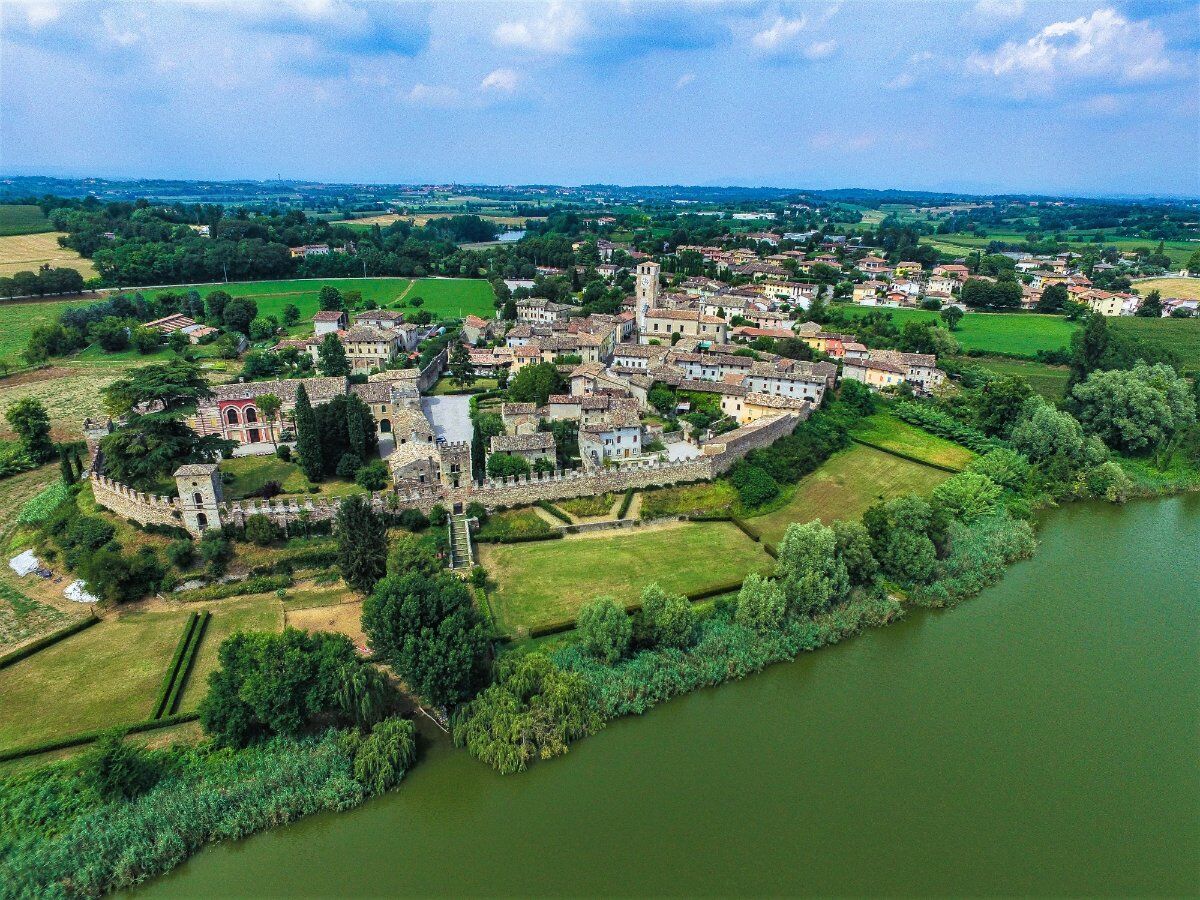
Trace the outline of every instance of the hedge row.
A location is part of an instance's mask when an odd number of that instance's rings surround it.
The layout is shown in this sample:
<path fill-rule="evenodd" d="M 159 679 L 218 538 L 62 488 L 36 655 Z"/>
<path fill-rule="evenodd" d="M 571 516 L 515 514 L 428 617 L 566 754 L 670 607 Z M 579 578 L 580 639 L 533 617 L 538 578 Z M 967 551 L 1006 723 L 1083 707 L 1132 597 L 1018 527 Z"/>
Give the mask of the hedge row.
<path fill-rule="evenodd" d="M 211 618 L 211 612 L 205 611 L 197 623 L 181 664 L 176 679 L 166 706 L 166 711 L 170 714 L 175 714 L 178 710 L 181 697 L 192 669 L 209 622 Z"/>
<path fill-rule="evenodd" d="M 903 401 L 895 401 L 891 410 L 896 416 L 907 423 L 920 427 L 936 435 L 960 444 L 977 453 L 983 454 L 1004 444 L 991 438 L 974 428 L 933 407 L 919 403 Z"/>
<path fill-rule="evenodd" d="M 925 459 L 890 448 L 885 447 L 853 436 L 851 440 L 858 444 L 871 448 L 895 457 L 954 474 L 962 473 L 962 469 L 932 462 Z"/>
<path fill-rule="evenodd" d="M 185 652 L 189 645 L 201 613 L 194 611 L 189 615 L 167 671 L 150 719 L 158 719 L 162 717 L 167 709 L 168 701 L 177 678 L 181 663 Z"/>
<path fill-rule="evenodd" d="M 543 533 L 502 536 L 476 536 L 475 543 L 506 544 L 515 544 L 560 539 L 564 538 L 564 532 L 556 530 Z"/>
<path fill-rule="evenodd" d="M 241 581 L 214 585 L 187 591 L 176 594 L 176 599 L 187 602 L 225 599 L 231 597 L 270 592 L 291 587 L 293 580 L 290 575 L 273 575 L 252 577 Z"/>
<path fill-rule="evenodd" d="M 535 505 L 542 509 L 563 523 L 569 525 L 573 524 L 573 519 L 565 512 L 558 507 L 546 500 L 538 500 Z"/>
<path fill-rule="evenodd" d="M 66 638 L 98 623 L 100 620 L 94 614 L 89 617 L 75 622 L 22 647 L 12 651 L 0 657 L 0 669 L 10 666 Z"/>
<path fill-rule="evenodd" d="M 633 488 L 627 488 L 624 494 L 622 502 L 617 515 L 617 519 L 625 519 L 631 505 L 635 492 Z"/>
<path fill-rule="evenodd" d="M 755 543 L 761 543 L 762 539 L 761 534 L 742 519 L 735 516 L 730 516 L 729 519 L 734 525 Z"/>
<path fill-rule="evenodd" d="M 57 750 L 80 746 L 93 742 L 113 728 L 111 727 L 82 733 L 67 737 L 0 751 L 0 762 L 3 762 Z M 126 726 L 112 726 L 118 727 L 127 734 L 142 733 L 197 720 L 200 716 L 194 712 L 143 721 Z"/>

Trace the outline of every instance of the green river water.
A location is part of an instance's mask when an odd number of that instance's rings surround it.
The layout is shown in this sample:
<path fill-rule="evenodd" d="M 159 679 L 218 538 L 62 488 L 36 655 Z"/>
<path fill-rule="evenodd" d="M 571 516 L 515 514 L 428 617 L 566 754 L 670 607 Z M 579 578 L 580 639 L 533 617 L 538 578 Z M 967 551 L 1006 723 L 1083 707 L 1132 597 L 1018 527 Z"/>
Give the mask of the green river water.
<path fill-rule="evenodd" d="M 1128 504 L 1125 508 L 1076 504 L 1046 515 L 1035 559 L 1014 567 L 1001 584 L 950 612 L 923 613 L 739 682 L 676 700 L 639 719 L 619 720 L 557 761 L 536 765 L 523 776 L 501 777 L 443 742 L 433 744 L 400 789 L 349 813 L 321 815 L 238 843 L 211 848 L 140 892 L 148 896 L 497 894 L 502 895 L 1026 894 L 1193 895 L 1200 893 L 1200 496 Z"/>

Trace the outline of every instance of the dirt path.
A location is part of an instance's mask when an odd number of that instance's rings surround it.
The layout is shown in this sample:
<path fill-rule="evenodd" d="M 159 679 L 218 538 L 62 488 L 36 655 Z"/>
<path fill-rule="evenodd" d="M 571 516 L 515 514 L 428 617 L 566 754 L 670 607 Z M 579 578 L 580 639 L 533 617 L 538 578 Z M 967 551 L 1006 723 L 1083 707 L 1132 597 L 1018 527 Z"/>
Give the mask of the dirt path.
<path fill-rule="evenodd" d="M 531 508 L 535 515 L 555 528 L 561 527 L 564 523 L 540 507 L 536 506 L 531 507 Z"/>
<path fill-rule="evenodd" d="M 638 491 L 634 495 L 626 515 L 626 519 L 638 519 L 640 516 L 643 498 L 642 492 Z"/>

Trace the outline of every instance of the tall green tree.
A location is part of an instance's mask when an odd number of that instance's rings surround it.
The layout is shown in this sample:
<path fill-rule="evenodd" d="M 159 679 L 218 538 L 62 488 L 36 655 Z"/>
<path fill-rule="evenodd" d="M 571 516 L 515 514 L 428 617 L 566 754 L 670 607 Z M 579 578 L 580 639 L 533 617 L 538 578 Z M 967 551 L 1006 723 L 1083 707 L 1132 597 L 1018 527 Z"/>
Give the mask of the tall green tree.
<path fill-rule="evenodd" d="M 318 368 L 324 376 L 345 376 L 350 374 L 351 369 L 343 345 L 335 333 L 327 333 L 318 349 Z"/>
<path fill-rule="evenodd" d="M 871 506 L 863 516 L 863 523 L 871 536 L 874 554 L 884 575 L 903 584 L 923 584 L 933 578 L 937 561 L 936 548 L 929 533 L 933 524 L 933 512 L 928 502 L 915 495 L 906 495 Z"/>
<path fill-rule="evenodd" d="M 345 311 L 345 305 L 341 293 L 335 286 L 329 285 L 323 285 L 318 294 L 319 306 L 320 311 Z"/>
<path fill-rule="evenodd" d="M 449 368 L 453 381 L 461 387 L 465 387 L 474 384 L 476 377 L 471 361 L 468 349 L 463 343 L 456 341 L 449 354 Z"/>
<path fill-rule="evenodd" d="M 42 463 L 52 458 L 54 454 L 54 446 L 50 436 L 50 420 L 44 405 L 36 398 L 26 397 L 14 403 L 6 412 L 5 418 L 18 436 L 25 454 L 35 463 Z"/>
<path fill-rule="evenodd" d="M 837 556 L 836 538 L 833 530 L 817 521 L 804 524 L 794 523 L 789 526 L 778 548 L 776 576 L 792 609 L 801 614 L 811 615 L 845 599 L 850 589 L 849 576 L 844 563 Z"/>
<path fill-rule="evenodd" d="M 385 521 L 373 510 L 369 501 L 361 495 L 355 495 L 342 501 L 335 519 L 338 563 L 343 579 L 355 590 L 364 594 L 372 590 L 377 582 L 385 575 L 388 555 L 387 531 Z"/>
<path fill-rule="evenodd" d="M 296 450 L 299 456 L 300 465 L 309 480 L 316 483 L 324 479 L 324 466 L 321 441 L 317 428 L 316 418 L 305 387 L 302 383 L 297 389 L 294 416 L 296 428 Z"/>
<path fill-rule="evenodd" d="M 577 633 L 582 647 L 605 663 L 612 664 L 619 660 L 628 649 L 632 636 L 632 623 L 626 611 L 613 598 L 599 598 L 582 606 L 577 619 Z"/>
<path fill-rule="evenodd" d="M 362 624 L 372 648 L 418 696 L 438 706 L 455 706 L 472 697 L 484 680 L 488 650 L 487 636 L 468 589 L 462 580 L 446 573 L 431 576 L 420 572 L 389 576 L 379 581 L 363 606 Z"/>
<path fill-rule="evenodd" d="M 1136 315 L 1140 317 L 1152 317 L 1156 318 L 1162 316 L 1162 305 L 1161 294 L 1159 290 L 1155 289 L 1148 293 L 1136 311 Z"/>
<path fill-rule="evenodd" d="M 165 363 L 143 366 L 133 370 L 127 377 L 117 379 L 101 391 L 106 408 L 111 415 L 120 416 L 138 410 L 171 414 L 214 396 L 198 363 L 178 357 Z"/>
<path fill-rule="evenodd" d="M 1068 390 L 1083 380 L 1100 365 L 1109 344 L 1109 333 L 1105 317 L 1097 312 L 1088 315 L 1083 329 L 1074 333 L 1071 340 L 1071 357 Z"/>
<path fill-rule="evenodd" d="M 1087 433 L 1098 435 L 1109 448 L 1129 453 L 1159 450 L 1196 421 L 1196 406 L 1186 381 L 1169 366 L 1140 364 L 1127 371 L 1113 370 L 1092 372 L 1083 383 L 1075 385 L 1072 392 L 1079 415 L 1080 424 Z"/>

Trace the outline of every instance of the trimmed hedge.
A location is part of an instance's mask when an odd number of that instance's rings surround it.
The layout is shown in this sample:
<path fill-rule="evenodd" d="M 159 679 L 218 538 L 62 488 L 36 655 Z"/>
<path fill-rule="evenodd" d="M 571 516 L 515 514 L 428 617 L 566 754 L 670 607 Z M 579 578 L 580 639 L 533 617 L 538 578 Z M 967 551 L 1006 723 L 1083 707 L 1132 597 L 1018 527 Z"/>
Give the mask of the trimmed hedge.
<path fill-rule="evenodd" d="M 545 500 L 538 500 L 535 505 L 542 509 L 563 523 L 569 525 L 573 524 L 574 520 L 565 512 L 550 502 Z"/>
<path fill-rule="evenodd" d="M 197 720 L 200 714 L 194 712 L 143 721 L 129 725 L 115 726 L 81 733 L 63 738 L 54 739 L 37 744 L 3 750 L 0 750 L 0 763 L 62 749 L 85 745 L 94 741 L 117 726 L 127 734 L 142 733 Z"/>
<path fill-rule="evenodd" d="M 186 650 L 189 645 L 200 615 L 196 610 L 189 615 L 167 671 L 150 719 L 160 719 L 164 714 Z"/>
<path fill-rule="evenodd" d="M 197 622 L 180 667 L 166 707 L 168 713 L 173 714 L 177 712 L 182 694 L 192 669 L 209 622 L 211 618 L 211 612 L 205 611 Z"/>
<path fill-rule="evenodd" d="M 175 597 L 184 602 L 190 602 L 225 599 L 231 597 L 262 593 L 267 593 L 292 586 L 293 580 L 290 575 L 254 576 L 238 582 L 214 585 L 178 593 Z"/>
<path fill-rule="evenodd" d="M 617 518 L 621 520 L 625 519 L 631 505 L 635 492 L 633 488 L 628 488 L 625 492 L 622 502 L 617 514 Z"/>
<path fill-rule="evenodd" d="M 565 532 L 556 530 L 544 533 L 534 534 L 488 537 L 490 536 L 476 536 L 475 543 L 506 544 L 514 544 L 562 539 Z"/>
<path fill-rule="evenodd" d="M 98 623 L 100 619 L 94 615 L 80 620 L 0 657 L 0 669 L 10 666 L 62 640 Z"/>
<path fill-rule="evenodd" d="M 742 519 L 738 517 L 732 516 L 729 519 L 734 525 L 755 543 L 762 543 L 762 537 L 760 533 L 749 525 Z"/>
<path fill-rule="evenodd" d="M 893 449 L 882 446 L 860 438 L 852 437 L 853 442 L 904 460 L 912 462 L 954 474 L 958 474 L 965 470 L 936 463 Z"/>

